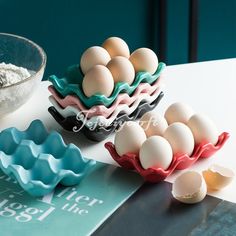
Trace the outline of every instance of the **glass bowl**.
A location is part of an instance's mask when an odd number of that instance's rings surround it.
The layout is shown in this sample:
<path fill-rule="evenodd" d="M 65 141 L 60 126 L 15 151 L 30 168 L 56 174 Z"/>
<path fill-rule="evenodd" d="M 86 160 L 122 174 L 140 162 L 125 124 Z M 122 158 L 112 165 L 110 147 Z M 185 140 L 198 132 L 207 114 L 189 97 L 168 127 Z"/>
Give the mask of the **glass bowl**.
<path fill-rule="evenodd" d="M 0 63 L 10 63 L 17 66 L 26 68 L 31 76 L 17 83 L 8 86 L 0 87 L 0 118 L 14 111 L 24 104 L 31 96 L 36 88 L 39 84 L 42 79 L 44 72 L 46 64 L 46 55 L 43 49 L 39 46 L 33 42 L 25 38 L 15 35 L 3 33 L 0 33 Z"/>

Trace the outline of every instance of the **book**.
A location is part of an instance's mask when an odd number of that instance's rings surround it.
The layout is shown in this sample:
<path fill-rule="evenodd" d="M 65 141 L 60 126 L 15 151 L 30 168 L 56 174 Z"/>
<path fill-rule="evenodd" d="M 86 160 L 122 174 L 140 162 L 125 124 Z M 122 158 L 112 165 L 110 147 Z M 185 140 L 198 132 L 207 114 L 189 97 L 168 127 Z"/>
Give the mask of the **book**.
<path fill-rule="evenodd" d="M 43 236 L 49 236 L 53 235 L 62 236 L 80 236 L 90 235 L 124 202 L 142 185 L 143 181 L 136 173 L 128 171 L 118 167 L 101 163 L 97 163 L 91 170 L 87 176 L 78 185 L 69 187 L 59 185 L 52 193 L 40 198 L 35 198 L 24 192 L 14 179 L 5 175 L 1 172 L 0 175 L 0 218 L 1 236 Z"/>

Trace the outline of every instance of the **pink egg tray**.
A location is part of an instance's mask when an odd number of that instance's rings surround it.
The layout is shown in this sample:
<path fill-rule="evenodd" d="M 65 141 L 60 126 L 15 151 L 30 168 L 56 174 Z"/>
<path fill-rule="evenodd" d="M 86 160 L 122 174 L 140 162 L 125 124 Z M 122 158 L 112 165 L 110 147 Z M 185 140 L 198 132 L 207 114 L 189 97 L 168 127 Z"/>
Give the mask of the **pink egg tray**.
<path fill-rule="evenodd" d="M 123 156 L 119 156 L 116 151 L 113 142 L 107 142 L 104 147 L 107 149 L 114 160 L 122 167 L 129 170 L 134 170 L 148 182 L 156 183 L 162 181 L 166 178 L 173 173 L 174 170 L 182 170 L 187 168 L 195 163 L 198 159 L 203 158 L 201 159 L 207 158 L 211 156 L 221 149 L 229 137 L 229 133 L 223 132 L 219 137 L 216 145 L 209 143 L 204 142 L 196 146 L 192 155 L 188 156 L 187 154 L 181 155 L 176 155 L 174 156 L 171 164 L 167 170 L 163 170 L 162 168 L 152 168 L 144 169 L 141 165 L 138 155 L 131 153 L 124 154 Z"/>
<path fill-rule="evenodd" d="M 112 114 L 119 104 L 125 104 L 129 106 L 142 94 L 145 93 L 150 95 L 160 86 L 161 76 L 160 79 L 159 79 L 151 85 L 148 83 L 140 83 L 140 84 L 135 91 L 131 96 L 126 93 L 123 93 L 119 94 L 117 98 L 113 104 L 109 107 L 107 107 L 103 105 L 94 106 L 89 109 L 83 105 L 83 104 L 79 99 L 77 96 L 72 95 L 68 95 L 64 98 L 60 97 L 60 96 L 53 87 L 54 86 L 49 86 L 48 89 L 54 98 L 57 102 L 62 108 L 66 108 L 68 106 L 73 106 L 77 108 L 85 114 L 87 118 L 90 118 L 96 116 L 103 116 L 106 118 L 110 116 Z"/>

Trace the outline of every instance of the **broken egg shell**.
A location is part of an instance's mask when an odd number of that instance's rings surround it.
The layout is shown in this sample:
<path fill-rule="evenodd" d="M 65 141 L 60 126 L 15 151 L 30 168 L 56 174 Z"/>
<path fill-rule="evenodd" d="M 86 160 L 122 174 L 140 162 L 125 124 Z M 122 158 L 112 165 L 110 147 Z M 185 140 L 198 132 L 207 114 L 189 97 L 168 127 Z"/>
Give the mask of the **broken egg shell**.
<path fill-rule="evenodd" d="M 202 172 L 208 188 L 212 190 L 220 190 L 225 187 L 231 183 L 235 175 L 234 171 L 228 168 L 218 165 L 215 164 L 208 168 L 209 169 Z"/>
<path fill-rule="evenodd" d="M 172 194 L 174 198 L 183 203 L 190 204 L 194 204 L 202 201 L 205 197 L 207 193 L 207 188 L 206 183 L 202 175 L 199 173 L 195 171 L 187 171 L 178 176 L 175 180 L 172 187 Z"/>

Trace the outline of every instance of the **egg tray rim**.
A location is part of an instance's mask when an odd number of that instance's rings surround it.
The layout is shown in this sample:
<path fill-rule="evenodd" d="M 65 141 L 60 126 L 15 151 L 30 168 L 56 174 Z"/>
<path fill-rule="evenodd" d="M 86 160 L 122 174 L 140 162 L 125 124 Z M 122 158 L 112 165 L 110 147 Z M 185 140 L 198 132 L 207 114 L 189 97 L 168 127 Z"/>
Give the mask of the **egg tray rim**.
<path fill-rule="evenodd" d="M 123 113 L 119 119 L 124 119 L 121 121 L 116 119 L 113 123 L 119 123 L 127 121 L 131 121 L 135 120 L 140 117 L 145 113 L 154 109 L 159 103 L 162 99 L 164 95 L 164 91 L 161 91 L 159 95 L 151 104 L 145 103 L 141 104 L 142 107 L 138 106 L 135 111 L 131 114 L 130 115 L 124 114 Z M 113 126 L 113 124 L 108 127 L 100 127 L 93 130 L 91 130 L 85 126 L 84 125 L 81 131 L 87 138 L 93 141 L 98 142 L 102 141 L 107 138 L 107 136 L 114 132 L 115 130 L 119 128 L 119 126 Z M 49 113 L 50 113 L 53 117 L 65 130 L 69 131 L 73 131 L 73 127 L 74 127 L 81 124 L 80 122 L 76 120 L 76 116 L 72 116 L 64 118 L 53 106 L 52 106 L 48 108 Z M 128 117 L 132 115 L 132 119 Z"/>
<path fill-rule="evenodd" d="M 103 105 L 96 105 L 90 108 L 87 108 L 79 99 L 79 98 L 74 95 L 68 95 L 64 98 L 60 96 L 60 95 L 52 85 L 49 86 L 48 89 L 51 94 L 50 96 L 53 96 L 54 98 L 61 107 L 65 108 L 67 107 L 65 104 L 66 100 L 73 99 L 74 103 L 70 102 L 67 103 L 71 106 L 75 106 L 80 110 L 84 111 L 88 116 L 89 118 L 93 116 L 97 112 L 96 116 L 97 115 L 103 115 L 104 117 L 104 108 L 106 111 L 106 117 L 110 116 L 119 105 L 124 104 L 123 101 L 126 99 L 132 100 L 132 102 L 129 102 L 129 105 L 133 103 L 133 99 L 143 93 L 147 90 L 146 86 L 153 89 L 150 89 L 151 92 L 148 94 L 152 94 L 157 89 L 163 86 L 160 83 L 160 79 L 152 84 L 146 83 L 140 83 L 138 87 L 136 89 L 134 94 L 130 95 L 126 93 L 120 93 L 117 98 L 120 96 L 124 97 L 118 102 L 115 105 L 111 110 L 111 106 L 107 107 Z M 139 93 L 135 94 L 137 92 Z M 61 104 L 65 103 L 64 104 L 64 105 Z M 94 110 L 94 112 L 91 111 Z"/>
<path fill-rule="evenodd" d="M 141 82 L 147 81 L 151 84 L 160 78 L 161 73 L 164 69 L 166 67 L 165 63 L 161 62 L 160 62 L 158 66 L 157 70 L 152 76 L 150 73 L 146 72 L 138 72 L 132 85 L 129 85 L 125 82 L 120 82 L 116 84 L 112 93 L 108 98 L 104 95 L 97 94 L 90 97 L 88 97 L 84 94 L 82 90 L 81 83 L 79 84 L 70 84 L 66 82 L 67 77 L 71 74 L 69 73 L 68 72 L 67 76 L 60 78 L 55 75 L 53 75 L 49 76 L 48 80 L 52 83 L 57 92 L 63 96 L 64 97 L 70 94 L 74 94 L 78 96 L 83 103 L 89 108 L 96 105 L 103 105 L 108 106 L 112 104 L 117 97 L 121 92 L 125 92 L 129 94 L 132 94 Z M 77 68 L 78 72 L 80 71 L 77 65 Z"/>
<path fill-rule="evenodd" d="M 230 136 L 228 132 L 224 132 L 219 135 L 217 144 L 215 145 L 209 143 L 203 142 L 200 144 L 195 146 L 193 154 L 189 157 L 187 154 L 177 155 L 173 155 L 173 159 L 171 164 L 167 170 L 163 170 L 162 168 L 149 168 L 145 170 L 141 165 L 139 158 L 139 156 L 133 153 L 129 153 L 119 156 L 115 149 L 114 143 L 110 142 L 106 142 L 104 146 L 108 151 L 111 156 L 122 168 L 135 171 L 141 176 L 148 182 L 155 183 L 162 181 L 170 175 L 176 170 L 182 170 L 187 168 L 193 164 L 199 159 L 202 158 L 202 159 L 211 157 L 214 153 L 221 149 Z"/>
<path fill-rule="evenodd" d="M 78 109 L 71 106 L 67 106 L 66 108 L 61 108 L 59 104 L 57 102 L 54 97 L 50 96 L 49 100 L 54 107 L 57 111 L 58 113 L 64 117 L 74 116 L 76 117 L 82 113 L 82 116 L 83 117 L 79 117 L 84 124 L 85 125 L 89 128 L 91 128 L 95 126 L 97 122 L 103 126 L 108 127 L 113 124 L 115 120 L 116 121 L 117 117 L 125 115 L 125 114 L 130 115 L 135 112 L 135 111 L 143 102 L 151 104 L 158 98 L 162 91 L 162 87 L 158 87 L 151 95 L 144 93 L 142 94 L 145 96 L 141 96 L 134 101 L 134 103 L 129 106 L 128 107 L 129 112 L 125 112 L 127 111 L 123 109 L 114 110 L 114 115 L 113 113 L 109 116 L 111 117 L 106 118 L 103 116 L 104 115 L 91 117 L 89 118 L 83 114 L 82 111 L 78 110 Z M 69 115 L 64 113 L 68 113 L 69 112 L 74 113 Z M 105 122 L 111 123 L 109 124 L 101 124 Z M 126 104 L 121 104 L 124 105 Z"/>

